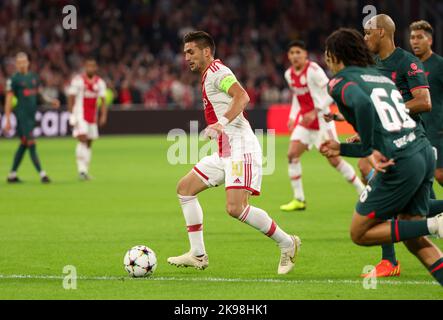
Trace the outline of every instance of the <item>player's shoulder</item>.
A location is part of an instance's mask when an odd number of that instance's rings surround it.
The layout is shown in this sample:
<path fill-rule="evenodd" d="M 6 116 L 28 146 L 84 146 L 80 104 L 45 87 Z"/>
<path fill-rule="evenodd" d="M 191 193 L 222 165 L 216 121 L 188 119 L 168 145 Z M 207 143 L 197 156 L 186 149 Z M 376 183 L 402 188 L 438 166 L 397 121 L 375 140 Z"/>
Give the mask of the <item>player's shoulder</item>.
<path fill-rule="evenodd" d="M 406 71 L 410 71 L 411 70 L 416 71 L 421 69 L 423 72 L 423 65 L 419 58 L 410 52 L 407 51 L 401 48 L 396 49 L 399 50 L 400 64 Z"/>
<path fill-rule="evenodd" d="M 228 66 L 224 65 L 219 59 L 215 60 L 209 65 L 205 74 L 203 77 L 204 81 L 206 84 L 220 81 L 225 77 L 229 75 L 235 76 L 233 72 Z"/>
<path fill-rule="evenodd" d="M 308 70 L 317 71 L 322 71 L 323 69 L 317 62 L 313 61 L 310 60 L 309 63 Z"/>

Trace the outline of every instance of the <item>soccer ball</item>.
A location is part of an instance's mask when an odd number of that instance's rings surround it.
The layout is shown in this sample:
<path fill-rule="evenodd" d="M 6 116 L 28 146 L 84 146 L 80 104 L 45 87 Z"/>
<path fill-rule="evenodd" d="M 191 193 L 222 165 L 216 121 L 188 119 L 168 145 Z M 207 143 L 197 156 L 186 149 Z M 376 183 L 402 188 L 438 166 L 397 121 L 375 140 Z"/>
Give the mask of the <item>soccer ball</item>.
<path fill-rule="evenodd" d="M 137 277 L 135 278 L 143 277 L 147 277 L 153 274 L 157 266 L 157 259 L 155 254 L 153 250 L 143 245 L 138 245 L 128 250 L 124 257 L 124 261 L 123 261 L 125 269 L 131 277 Z"/>

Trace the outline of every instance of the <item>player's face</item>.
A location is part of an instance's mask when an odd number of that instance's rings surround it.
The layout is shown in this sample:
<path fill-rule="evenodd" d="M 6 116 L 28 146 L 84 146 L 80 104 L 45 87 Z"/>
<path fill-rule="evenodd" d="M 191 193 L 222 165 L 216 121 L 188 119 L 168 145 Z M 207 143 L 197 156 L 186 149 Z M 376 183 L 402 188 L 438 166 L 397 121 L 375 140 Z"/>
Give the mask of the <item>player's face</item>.
<path fill-rule="evenodd" d="M 195 42 L 187 42 L 189 43 L 185 43 L 184 48 L 185 59 L 186 61 L 189 65 L 191 71 L 194 72 L 201 72 L 205 67 L 205 62 L 204 49 L 200 49 Z"/>
<path fill-rule="evenodd" d="M 432 37 L 431 37 L 423 30 L 412 30 L 410 36 L 410 44 L 413 51 L 415 55 L 419 57 L 424 55 L 427 53 L 431 50 L 432 42 Z"/>
<path fill-rule="evenodd" d="M 364 37 L 365 42 L 371 52 L 377 55 L 380 49 L 380 42 L 381 40 L 380 29 L 370 28 L 366 28 L 364 31 L 365 36 Z"/>
<path fill-rule="evenodd" d="M 24 57 L 18 57 L 16 60 L 16 66 L 17 70 L 21 73 L 26 73 L 28 70 L 29 66 L 29 62 L 28 58 L 23 56 Z"/>
<path fill-rule="evenodd" d="M 307 58 L 307 51 L 299 47 L 294 46 L 293 48 L 292 46 L 288 52 L 288 60 L 290 61 L 291 65 L 295 67 L 296 69 L 300 69 L 305 65 Z"/>
<path fill-rule="evenodd" d="M 95 61 L 91 60 L 92 61 L 87 61 L 85 64 L 85 71 L 88 76 L 91 77 L 95 75 L 97 71 L 98 67 L 97 68 L 97 63 Z"/>
<path fill-rule="evenodd" d="M 326 64 L 330 71 L 334 74 L 336 74 L 339 70 L 338 64 L 336 62 L 337 59 L 333 58 L 329 51 L 325 51 L 324 58 Z"/>

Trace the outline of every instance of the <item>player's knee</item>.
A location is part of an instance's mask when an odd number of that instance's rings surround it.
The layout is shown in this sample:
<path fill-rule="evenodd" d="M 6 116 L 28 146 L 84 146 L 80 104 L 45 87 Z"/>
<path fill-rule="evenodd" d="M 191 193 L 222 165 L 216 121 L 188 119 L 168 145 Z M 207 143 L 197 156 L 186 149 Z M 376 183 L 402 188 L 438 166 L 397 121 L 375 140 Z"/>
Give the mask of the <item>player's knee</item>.
<path fill-rule="evenodd" d="M 183 178 L 177 183 L 176 190 L 177 194 L 184 196 L 193 196 L 193 194 L 191 194 L 191 189 L 189 184 L 185 178 Z"/>
<path fill-rule="evenodd" d="M 360 246 L 365 246 L 367 245 L 364 239 L 364 233 L 363 233 L 360 231 L 355 229 L 351 229 L 350 232 L 350 236 L 353 243 Z"/>
<path fill-rule="evenodd" d="M 243 205 L 236 203 L 229 203 L 229 201 L 226 205 L 226 210 L 229 215 L 234 218 L 237 218 L 242 214 L 243 210 L 244 210 Z"/>
<path fill-rule="evenodd" d="M 339 157 L 335 157 L 331 158 L 328 158 L 328 160 L 331 165 L 332 166 L 336 168 L 338 167 L 341 161 L 341 158 Z"/>
<path fill-rule="evenodd" d="M 435 173 L 435 181 L 436 179 L 438 183 L 442 186 L 443 186 L 443 169 L 437 169 Z"/>
<path fill-rule="evenodd" d="M 298 163 L 300 162 L 300 158 L 294 153 L 288 153 L 288 162 L 291 163 Z"/>

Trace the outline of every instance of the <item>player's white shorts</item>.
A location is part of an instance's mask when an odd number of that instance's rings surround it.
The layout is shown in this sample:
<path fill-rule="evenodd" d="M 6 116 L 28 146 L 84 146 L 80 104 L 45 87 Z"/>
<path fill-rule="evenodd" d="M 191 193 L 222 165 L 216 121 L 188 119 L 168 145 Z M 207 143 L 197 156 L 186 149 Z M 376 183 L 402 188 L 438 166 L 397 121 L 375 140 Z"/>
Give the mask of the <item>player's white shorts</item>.
<path fill-rule="evenodd" d="M 221 158 L 218 153 L 203 158 L 193 168 L 194 173 L 209 187 L 216 187 L 225 184 L 225 189 L 243 189 L 248 191 L 253 195 L 260 195 L 262 176 L 262 152 L 256 152 L 254 153 L 248 153 L 243 155 L 243 160 L 236 161 L 231 158 Z"/>
<path fill-rule="evenodd" d="M 299 141 L 305 145 L 310 149 L 314 146 L 318 149 L 320 148 L 321 144 L 327 140 L 334 140 L 338 141 L 337 133 L 336 132 L 335 125 L 331 122 L 326 124 L 319 130 L 314 130 L 308 129 L 298 124 L 293 131 L 290 138 L 291 141 Z"/>
<path fill-rule="evenodd" d="M 99 135 L 98 132 L 98 127 L 96 123 L 89 123 L 82 119 L 78 120 L 73 128 L 73 137 L 76 138 L 81 135 L 86 135 L 88 139 L 93 140 L 97 139 Z"/>

